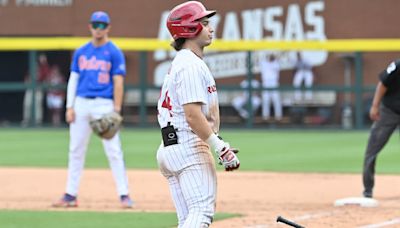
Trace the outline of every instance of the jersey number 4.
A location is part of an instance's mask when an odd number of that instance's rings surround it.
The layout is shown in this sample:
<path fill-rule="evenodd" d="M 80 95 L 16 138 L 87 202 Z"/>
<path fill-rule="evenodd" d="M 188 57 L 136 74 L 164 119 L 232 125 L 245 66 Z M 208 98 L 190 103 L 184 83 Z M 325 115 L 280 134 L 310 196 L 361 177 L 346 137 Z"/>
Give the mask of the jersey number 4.
<path fill-rule="evenodd" d="M 168 95 L 168 90 L 165 94 L 165 98 L 163 102 L 162 103 L 162 107 L 164 108 L 168 108 L 166 109 L 170 110 L 172 109 L 170 97 Z"/>

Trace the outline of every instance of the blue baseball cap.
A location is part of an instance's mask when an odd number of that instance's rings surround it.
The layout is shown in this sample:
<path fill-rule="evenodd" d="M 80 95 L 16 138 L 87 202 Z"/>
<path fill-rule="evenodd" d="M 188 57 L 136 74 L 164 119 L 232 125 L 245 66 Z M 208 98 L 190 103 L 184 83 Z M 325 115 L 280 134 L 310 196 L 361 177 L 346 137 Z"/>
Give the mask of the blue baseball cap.
<path fill-rule="evenodd" d="M 92 14 L 90 22 L 100 22 L 108 24 L 110 24 L 110 18 L 108 14 L 106 12 L 102 11 L 97 11 Z"/>

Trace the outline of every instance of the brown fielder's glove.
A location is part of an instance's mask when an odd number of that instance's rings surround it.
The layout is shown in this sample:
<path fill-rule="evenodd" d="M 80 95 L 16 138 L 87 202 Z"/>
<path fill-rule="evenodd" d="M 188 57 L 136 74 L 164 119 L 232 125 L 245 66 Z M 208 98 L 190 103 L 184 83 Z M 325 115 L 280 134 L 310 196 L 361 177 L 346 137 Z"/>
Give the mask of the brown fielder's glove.
<path fill-rule="evenodd" d="M 115 112 L 111 112 L 111 113 L 106 114 L 102 117 L 99 119 L 92 120 L 90 121 L 90 125 L 94 133 L 101 137 L 102 138 L 106 139 L 110 139 L 114 137 L 114 136 L 118 131 L 121 125 L 123 119 L 121 115 L 119 113 Z"/>

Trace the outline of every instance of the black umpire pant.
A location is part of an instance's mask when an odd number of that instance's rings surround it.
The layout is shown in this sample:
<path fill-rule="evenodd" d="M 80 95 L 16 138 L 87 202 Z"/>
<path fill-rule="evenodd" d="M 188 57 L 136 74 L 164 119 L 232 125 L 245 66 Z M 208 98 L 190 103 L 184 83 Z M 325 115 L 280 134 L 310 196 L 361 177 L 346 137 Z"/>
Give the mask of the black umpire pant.
<path fill-rule="evenodd" d="M 400 115 L 396 113 L 382 104 L 381 103 L 380 110 L 380 119 L 374 122 L 371 128 L 368 144 L 365 154 L 363 172 L 364 197 L 365 196 L 373 197 L 372 196 L 374 184 L 375 166 L 376 159 L 378 154 L 385 145 L 393 132 L 397 127 L 400 123 Z"/>

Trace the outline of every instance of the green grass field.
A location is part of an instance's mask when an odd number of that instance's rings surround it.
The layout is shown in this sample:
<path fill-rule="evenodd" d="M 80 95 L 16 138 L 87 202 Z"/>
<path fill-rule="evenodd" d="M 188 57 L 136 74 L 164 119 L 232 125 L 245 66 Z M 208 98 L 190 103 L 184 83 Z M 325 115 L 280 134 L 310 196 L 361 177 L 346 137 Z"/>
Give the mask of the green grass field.
<path fill-rule="evenodd" d="M 362 163 L 369 131 L 289 130 L 234 130 L 230 129 L 220 132 L 224 139 L 240 149 L 241 171 L 307 172 L 354 173 L 361 173 Z M 98 228 L 107 227 L 173 227 L 176 223 L 175 213 L 114 213 L 84 212 L 12 211 L 4 211 L 0 212 L 0 227 L 12 228 L 31 227 L 49 228 L 56 227 L 65 228 L 74 227 L 94 227 Z M 6 128 L 0 130 L 0 167 L 51 167 L 66 168 L 69 135 L 67 129 L 30 129 Z M 122 130 L 122 140 L 126 162 L 128 169 L 157 169 L 156 157 L 156 151 L 160 141 L 159 130 L 151 129 L 127 129 Z M 376 169 L 379 174 L 400 174 L 398 151 L 400 147 L 398 141 L 399 137 L 397 131 L 384 149 L 379 157 Z M 109 168 L 99 139 L 93 135 L 90 143 L 86 161 L 86 168 Z M 239 215 L 223 214 L 217 214 L 217 220 Z"/>
<path fill-rule="evenodd" d="M 241 171 L 310 172 L 360 173 L 364 154 L 369 131 L 336 131 L 300 130 L 229 130 L 222 131 L 221 135 L 233 146 L 240 148 Z M 63 168 L 67 166 L 68 143 L 69 137 L 67 129 L 12 129 L 0 129 L 0 166 L 27 167 L 59 167 Z M 126 163 L 128 169 L 157 169 L 156 152 L 161 140 L 158 130 L 150 129 L 122 129 L 122 140 Z M 398 166 L 400 158 L 397 154 L 400 148 L 398 132 L 395 132 L 379 157 L 377 169 L 378 173 L 400 173 Z M 103 151 L 101 142 L 96 136 L 92 136 L 87 156 L 86 168 L 108 168 L 106 157 Z"/>
<path fill-rule="evenodd" d="M 170 213 L 128 212 L 75 212 L 35 211 L 0 211 L 0 227 L 5 228 L 104 228 L 170 228 L 176 225 L 176 217 L 175 213 Z M 217 213 L 214 220 L 219 220 L 233 217 L 239 215 Z"/>

